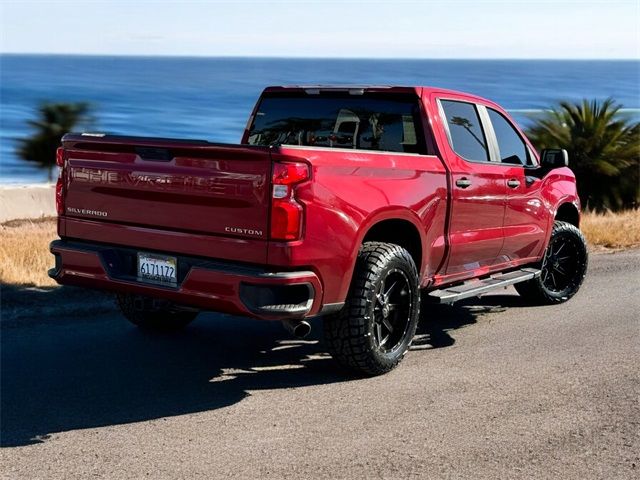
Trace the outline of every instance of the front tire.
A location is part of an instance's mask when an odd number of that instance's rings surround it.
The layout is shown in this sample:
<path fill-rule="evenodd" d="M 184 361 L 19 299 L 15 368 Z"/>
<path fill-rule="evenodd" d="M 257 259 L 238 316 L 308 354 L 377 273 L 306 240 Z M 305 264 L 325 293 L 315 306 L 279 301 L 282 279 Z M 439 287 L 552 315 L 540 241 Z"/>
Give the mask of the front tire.
<path fill-rule="evenodd" d="M 586 275 L 588 260 L 587 244 L 583 235 L 577 227 L 569 223 L 557 220 L 554 224 L 550 240 L 542 263 L 540 276 L 531 280 L 514 285 L 520 295 L 535 304 L 557 304 L 567 301 L 577 293 Z"/>
<path fill-rule="evenodd" d="M 174 305 L 170 302 L 140 295 L 125 293 L 118 293 L 116 296 L 116 302 L 121 312 L 125 318 L 135 325 L 145 330 L 168 331 L 174 331 L 182 329 L 195 319 L 198 314 L 198 311 L 182 310 L 177 310 Z"/>
<path fill-rule="evenodd" d="M 394 244 L 375 242 L 367 242 L 362 247 L 359 253 L 348 298 L 342 311 L 324 318 L 324 331 L 326 343 L 333 357 L 340 365 L 358 373 L 372 376 L 385 373 L 396 367 L 406 354 L 416 331 L 420 307 L 420 294 L 418 272 L 411 255 L 403 248 Z"/>

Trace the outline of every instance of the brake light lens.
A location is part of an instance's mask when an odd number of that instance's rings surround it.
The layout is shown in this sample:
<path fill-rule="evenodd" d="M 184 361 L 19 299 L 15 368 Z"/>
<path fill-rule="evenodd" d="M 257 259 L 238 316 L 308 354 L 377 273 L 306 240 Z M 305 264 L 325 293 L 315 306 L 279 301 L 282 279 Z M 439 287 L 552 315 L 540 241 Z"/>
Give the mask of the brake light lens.
<path fill-rule="evenodd" d="M 63 147 L 59 147 L 56 151 L 56 164 L 59 168 L 64 166 L 64 160 L 65 152 Z"/>
<path fill-rule="evenodd" d="M 273 187 L 272 194 L 271 224 L 270 237 L 275 240 L 290 241 L 300 239 L 302 232 L 304 210 L 302 205 L 295 200 L 295 186 L 310 178 L 309 165 L 299 162 L 274 163 L 273 169 L 272 182 Z"/>
<path fill-rule="evenodd" d="M 58 177 L 56 184 L 55 192 L 56 210 L 58 215 L 62 215 L 64 212 L 64 182 L 63 175 L 65 156 L 65 150 L 61 147 L 56 150 L 56 164 L 59 168 Z"/>
<path fill-rule="evenodd" d="M 274 163 L 273 180 L 274 185 L 292 185 L 307 180 L 309 177 L 309 169 L 307 164 L 295 162 L 288 163 Z"/>

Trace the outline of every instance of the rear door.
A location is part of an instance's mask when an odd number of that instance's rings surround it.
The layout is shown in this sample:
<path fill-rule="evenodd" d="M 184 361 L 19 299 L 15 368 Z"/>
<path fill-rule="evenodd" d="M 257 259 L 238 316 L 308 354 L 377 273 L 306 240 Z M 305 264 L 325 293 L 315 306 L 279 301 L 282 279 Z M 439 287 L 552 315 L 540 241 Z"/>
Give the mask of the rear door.
<path fill-rule="evenodd" d="M 437 99 L 441 118 L 447 138 L 442 143 L 447 157 L 451 175 L 451 208 L 449 230 L 450 254 L 444 274 L 452 280 L 477 275 L 478 270 L 487 269 L 495 265 L 503 245 L 503 222 L 506 203 L 506 182 L 504 169 L 491 160 L 489 137 L 481 120 L 483 111 L 475 104 L 470 102 L 464 98 L 449 97 Z"/>
<path fill-rule="evenodd" d="M 499 262 L 526 263 L 542 254 L 544 248 L 547 230 L 550 223 L 550 211 L 545 205 L 541 190 L 542 181 L 532 175 L 532 170 L 537 167 L 537 162 L 531 149 L 519 131 L 505 114 L 491 107 L 486 107 L 487 117 L 490 122 L 488 129 L 492 130 L 497 148 L 497 157 L 501 164 L 506 177 L 507 199 L 504 221 L 504 243 L 499 256 Z"/>

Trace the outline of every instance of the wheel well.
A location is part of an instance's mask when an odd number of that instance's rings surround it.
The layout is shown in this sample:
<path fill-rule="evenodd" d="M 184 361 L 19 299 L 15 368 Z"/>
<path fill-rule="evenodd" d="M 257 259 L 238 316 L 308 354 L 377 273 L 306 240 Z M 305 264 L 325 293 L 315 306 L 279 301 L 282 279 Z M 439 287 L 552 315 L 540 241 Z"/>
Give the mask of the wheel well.
<path fill-rule="evenodd" d="M 422 252 L 422 242 L 418 229 L 410 222 L 405 220 L 395 219 L 382 221 L 372 226 L 363 239 L 363 243 L 369 241 L 377 241 L 396 244 L 401 246 L 407 250 L 412 257 L 419 272 L 421 270 Z"/>
<path fill-rule="evenodd" d="M 556 215 L 555 220 L 564 221 L 569 223 L 577 227 L 579 227 L 580 216 L 578 210 L 573 204 L 569 203 L 563 203 L 558 209 Z"/>

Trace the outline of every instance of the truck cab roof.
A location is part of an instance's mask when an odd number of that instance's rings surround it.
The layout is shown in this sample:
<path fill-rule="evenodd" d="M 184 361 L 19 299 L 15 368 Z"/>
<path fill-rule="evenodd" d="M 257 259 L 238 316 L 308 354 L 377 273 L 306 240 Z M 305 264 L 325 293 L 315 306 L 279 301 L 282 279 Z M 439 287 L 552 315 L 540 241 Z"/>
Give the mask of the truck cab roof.
<path fill-rule="evenodd" d="M 333 84 L 317 84 L 313 85 L 290 85 L 270 86 L 265 88 L 263 93 L 283 93 L 287 91 L 303 91 L 311 95 L 323 92 L 348 92 L 353 95 L 360 95 L 366 92 L 372 92 L 381 93 L 385 92 L 394 93 L 402 93 L 409 94 L 414 93 L 419 96 L 428 95 L 435 93 L 445 96 L 463 97 L 471 100 L 498 106 L 493 102 L 483 97 L 465 92 L 433 86 L 405 86 L 362 84 L 345 85 Z"/>

